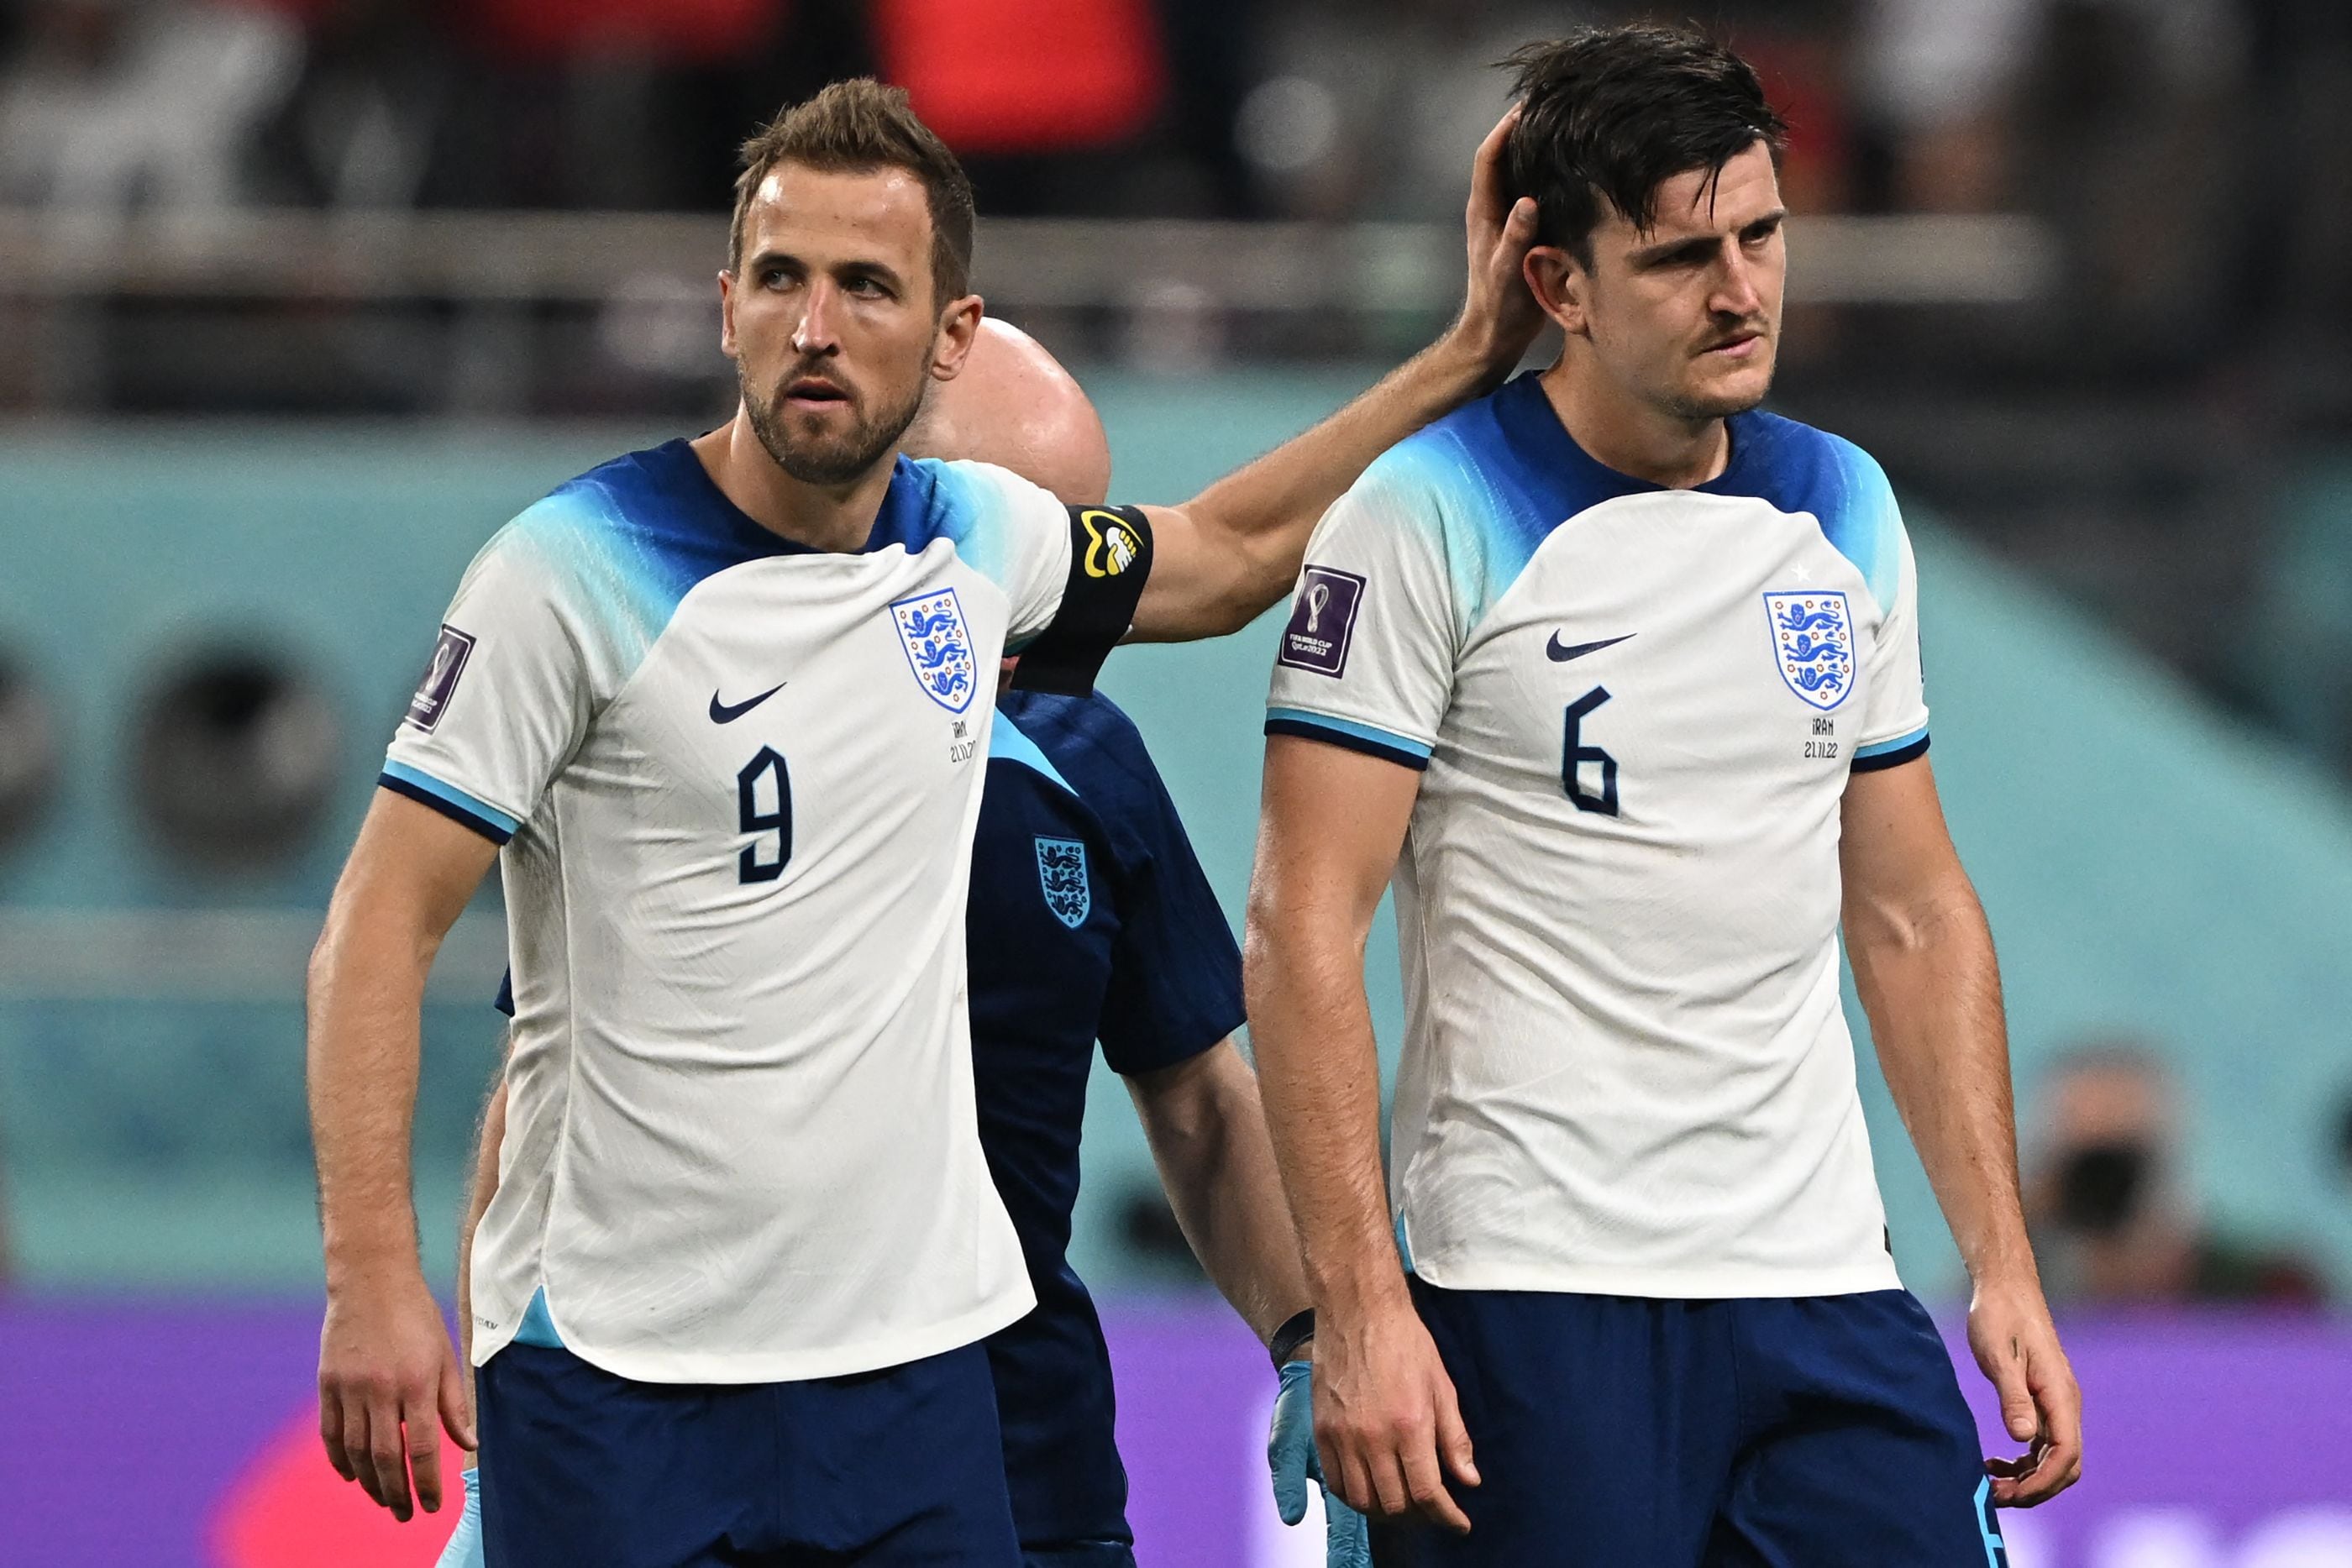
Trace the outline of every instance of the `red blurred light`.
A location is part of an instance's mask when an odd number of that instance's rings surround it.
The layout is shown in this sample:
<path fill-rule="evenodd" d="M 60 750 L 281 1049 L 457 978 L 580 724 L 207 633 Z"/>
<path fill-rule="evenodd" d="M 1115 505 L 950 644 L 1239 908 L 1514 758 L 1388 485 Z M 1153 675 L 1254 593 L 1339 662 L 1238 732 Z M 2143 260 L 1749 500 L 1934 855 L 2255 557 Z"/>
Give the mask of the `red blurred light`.
<path fill-rule="evenodd" d="M 877 44 L 887 78 L 908 89 L 916 112 L 950 145 L 967 153 L 1045 152 L 1113 142 L 1136 133 L 1157 110 L 1164 87 L 1164 64 L 1154 18 L 1146 0 L 879 0 L 871 12 Z"/>
<path fill-rule="evenodd" d="M 417 1513 L 404 1525 L 370 1500 L 356 1483 L 341 1480 L 324 1458 L 315 1406 L 299 1411 L 268 1444 L 224 1500 L 212 1527 L 215 1561 L 226 1568 L 428 1568 L 436 1561 L 458 1517 L 464 1500 L 458 1475 L 461 1454 L 443 1435 L 441 1462 L 446 1498 L 437 1514 Z"/>

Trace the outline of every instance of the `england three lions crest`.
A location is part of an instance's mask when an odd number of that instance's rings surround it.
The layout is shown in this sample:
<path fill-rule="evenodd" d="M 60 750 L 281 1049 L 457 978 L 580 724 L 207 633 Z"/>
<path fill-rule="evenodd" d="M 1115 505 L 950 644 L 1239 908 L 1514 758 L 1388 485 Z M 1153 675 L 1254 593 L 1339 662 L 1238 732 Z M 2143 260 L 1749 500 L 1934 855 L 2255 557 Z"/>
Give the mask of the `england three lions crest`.
<path fill-rule="evenodd" d="M 1825 711 L 1838 707 L 1853 687 L 1856 667 L 1853 631 L 1847 596 L 1841 591 L 1772 592 L 1764 594 L 1778 666 L 1790 690 L 1812 707 Z"/>
<path fill-rule="evenodd" d="M 969 707 L 979 687 L 979 670 L 971 638 L 954 590 L 948 589 L 892 602 L 889 610 L 913 673 L 928 695 L 951 712 L 961 713 Z"/>
<path fill-rule="evenodd" d="M 1075 931 L 1086 922 L 1091 904 L 1085 843 L 1081 841 L 1039 836 L 1034 841 L 1042 890 L 1048 910 L 1066 926 Z"/>

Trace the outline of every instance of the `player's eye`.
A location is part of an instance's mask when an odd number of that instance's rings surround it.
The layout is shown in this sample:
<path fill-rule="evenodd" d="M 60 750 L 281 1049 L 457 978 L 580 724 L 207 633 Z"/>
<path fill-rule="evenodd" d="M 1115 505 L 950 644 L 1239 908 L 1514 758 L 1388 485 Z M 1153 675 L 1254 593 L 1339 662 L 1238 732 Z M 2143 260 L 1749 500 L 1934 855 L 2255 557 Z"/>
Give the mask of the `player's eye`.
<path fill-rule="evenodd" d="M 850 280 L 846 286 L 846 291 L 858 298 L 869 299 L 889 298 L 889 291 L 879 280 L 871 277 L 861 277 Z"/>

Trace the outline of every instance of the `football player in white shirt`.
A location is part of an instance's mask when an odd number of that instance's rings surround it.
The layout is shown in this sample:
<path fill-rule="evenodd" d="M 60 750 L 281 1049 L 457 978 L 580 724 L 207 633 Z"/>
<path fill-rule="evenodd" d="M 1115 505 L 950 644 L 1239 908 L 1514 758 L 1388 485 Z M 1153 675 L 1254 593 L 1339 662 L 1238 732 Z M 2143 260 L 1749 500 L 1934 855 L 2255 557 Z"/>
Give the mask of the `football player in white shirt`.
<path fill-rule="evenodd" d="M 1540 212 L 1525 280 L 1566 339 L 1558 361 L 1410 437 L 1376 462 L 1317 528 L 1272 682 L 1262 831 L 1250 912 L 1248 1003 L 1265 1094 L 1318 1310 L 1318 1426 L 1327 1476 L 1349 1503 L 1400 1524 L 1375 1559 L 1454 1564 L 2000 1568 L 1995 1506 L 2032 1505 L 2071 1483 L 2080 1467 L 2079 1396 L 2046 1308 L 2020 1212 L 2002 1007 L 1988 926 L 1947 834 L 1927 759 L 1912 550 L 1879 466 L 1844 440 L 1760 412 L 1778 348 L 1785 256 L 1775 157 L 1782 128 L 1745 62 L 1693 34 L 1629 26 L 1524 49 L 1507 167 Z M 1840 921 L 1886 1075 L 1975 1281 L 1970 1338 L 2024 1458 L 1983 1462 L 1948 1357 L 1890 1261 L 1838 989 Z M 1408 1014 L 1386 1193 L 1361 956 L 1375 904 L 1393 875 Z"/>
<path fill-rule="evenodd" d="M 1500 382 L 1540 323 L 1517 280 L 1533 205 L 1498 204 L 1501 126 L 1481 152 L 1470 210 L 1471 298 L 1441 341 L 1327 423 L 1177 508 L 1069 508 L 1001 468 L 904 460 L 897 449 L 929 383 L 956 374 L 982 314 L 967 283 L 973 213 L 961 168 L 894 90 L 856 81 L 789 110 L 748 146 L 720 298 L 743 402 L 719 431 L 611 462 L 562 486 L 493 538 L 465 575 L 334 899 L 311 969 L 310 1074 L 329 1290 L 320 1370 L 321 1432 L 331 1462 L 400 1517 L 439 1503 L 438 1427 L 472 1445 L 454 1356 L 418 1265 L 407 1160 L 422 986 L 436 946 L 502 846 L 516 1009 L 499 1183 L 470 1260 L 486 1542 L 501 1568 L 777 1563 L 1010 1564 L 1016 1560 L 982 1339 L 1031 1306 L 1022 1259 L 977 1143 L 963 976 L 963 902 L 1000 653 L 1022 650 L 1024 684 L 1080 690 L 1120 635 L 1175 641 L 1234 631 L 1288 590 L 1313 519 L 1379 450 Z"/>

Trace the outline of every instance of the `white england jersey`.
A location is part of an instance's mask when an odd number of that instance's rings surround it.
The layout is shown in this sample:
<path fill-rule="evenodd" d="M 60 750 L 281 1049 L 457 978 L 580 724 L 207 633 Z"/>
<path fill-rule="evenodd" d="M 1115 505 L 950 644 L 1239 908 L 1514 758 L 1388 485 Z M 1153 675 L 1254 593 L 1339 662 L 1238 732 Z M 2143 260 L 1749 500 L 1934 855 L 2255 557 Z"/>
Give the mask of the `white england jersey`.
<path fill-rule="evenodd" d="M 1044 669 L 1084 681 L 1126 624 L 1149 562 L 1149 534 L 1131 514 L 1071 513 L 1043 490 L 988 465 L 900 461 L 869 542 L 857 554 L 812 552 L 763 529 L 728 501 L 683 441 L 608 463 L 558 489 L 495 536 L 467 571 L 383 782 L 502 841 L 516 1010 L 499 1186 L 476 1238 L 471 1273 L 478 1362 L 507 1344 L 537 1291 L 564 1346 L 603 1369 L 645 1382 L 737 1383 L 810 1379 L 898 1364 L 971 1343 L 1019 1318 L 1033 1303 L 1022 1256 L 978 1144 L 965 994 L 964 901 L 1002 649 L 1031 639 Z"/>
<path fill-rule="evenodd" d="M 1268 732 L 1314 737 L 1426 769 L 1394 880 L 1409 1022 L 1392 1123 L 1392 1195 L 1412 1269 L 1438 1286 L 1690 1298 L 1830 1294 L 1896 1286 L 1839 996 L 1840 808 L 1850 770 L 1897 765 L 1927 749 L 1911 551 L 1884 473 L 1851 443 L 1766 413 L 1732 418 L 1727 472 L 1696 490 L 1667 490 L 1608 470 L 1577 447 L 1530 375 L 1391 448 L 1328 513 L 1315 534 L 1273 680 Z"/>

